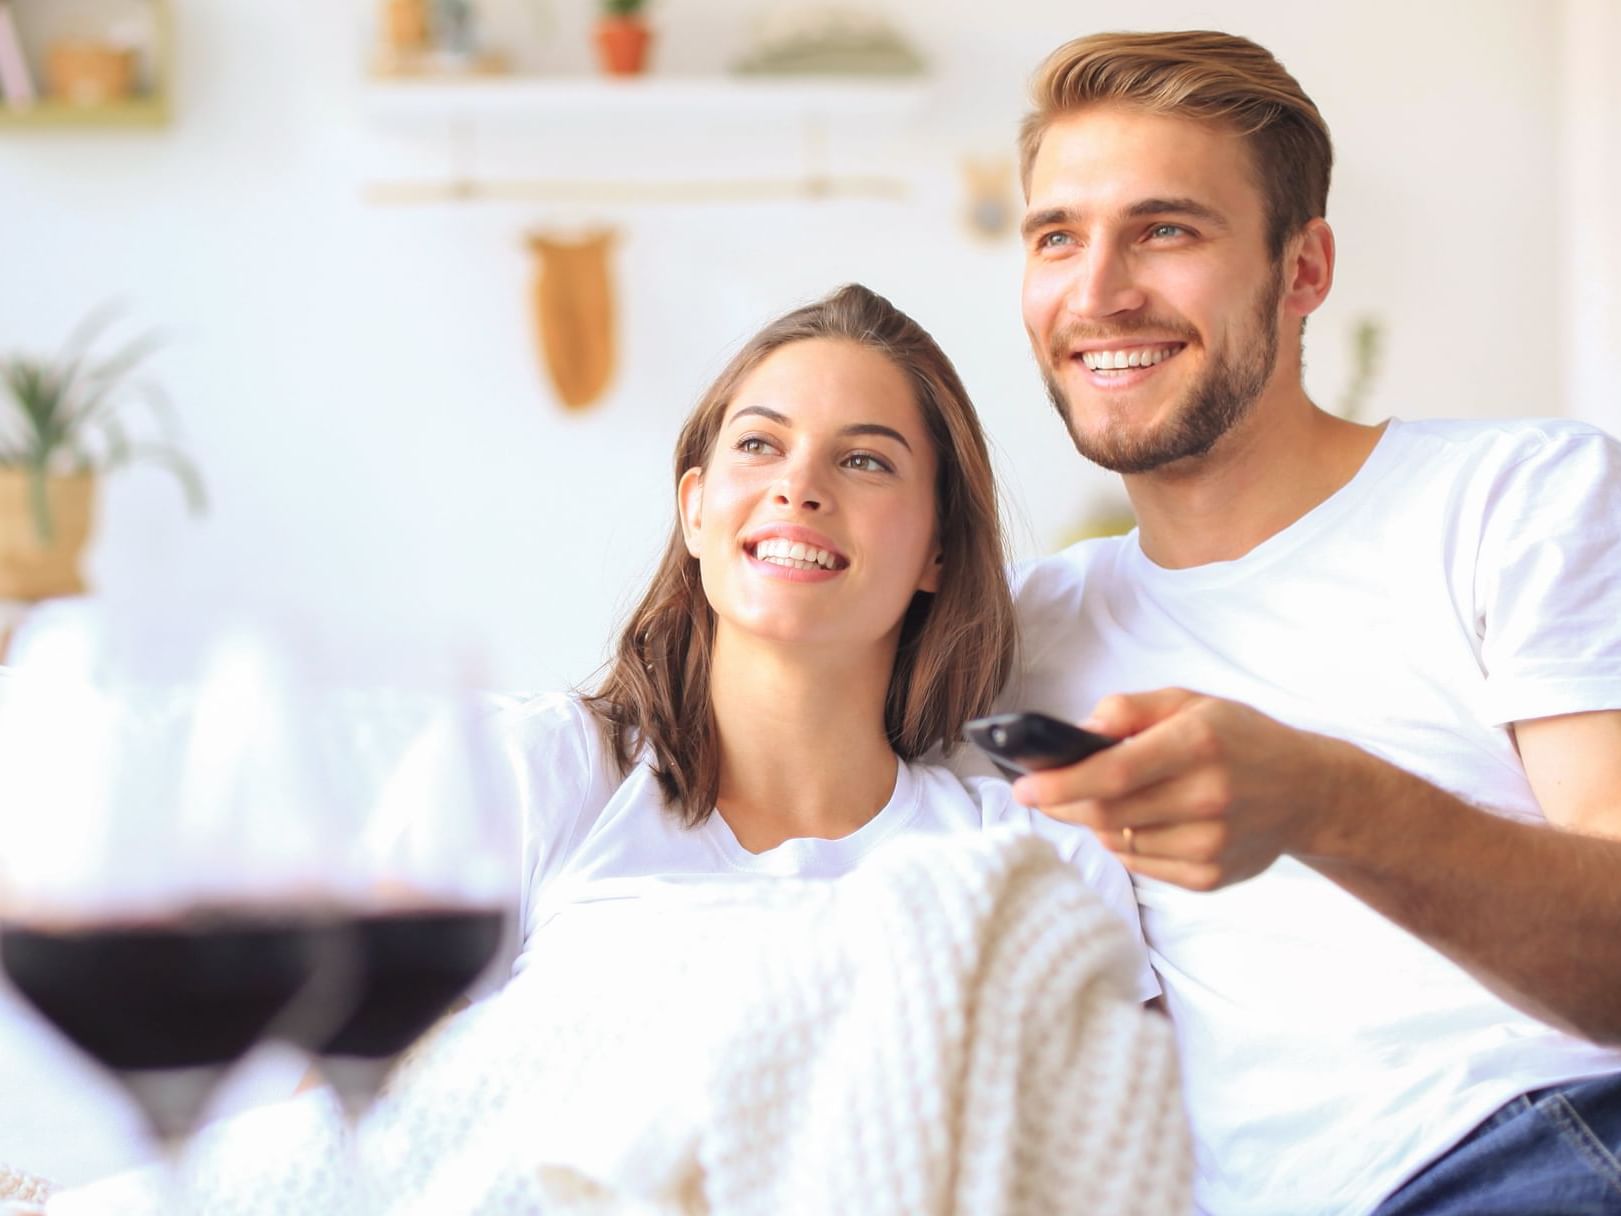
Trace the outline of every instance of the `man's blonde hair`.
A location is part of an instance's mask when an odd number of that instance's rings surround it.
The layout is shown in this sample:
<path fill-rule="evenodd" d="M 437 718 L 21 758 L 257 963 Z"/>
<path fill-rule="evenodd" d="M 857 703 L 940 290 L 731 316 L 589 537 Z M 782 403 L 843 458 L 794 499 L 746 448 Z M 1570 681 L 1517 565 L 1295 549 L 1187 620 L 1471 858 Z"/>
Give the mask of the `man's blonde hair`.
<path fill-rule="evenodd" d="M 1257 182 L 1267 206 L 1267 238 L 1272 257 L 1280 257 L 1286 240 L 1311 219 L 1325 216 L 1333 152 L 1328 128 L 1314 103 L 1270 52 L 1246 38 L 1210 31 L 1102 33 L 1073 40 L 1049 55 L 1032 80 L 1032 109 L 1020 129 L 1020 178 L 1028 198 L 1033 164 L 1048 126 L 1063 116 L 1097 104 L 1122 105 L 1150 113 L 1218 124 L 1243 136 L 1252 153 Z"/>

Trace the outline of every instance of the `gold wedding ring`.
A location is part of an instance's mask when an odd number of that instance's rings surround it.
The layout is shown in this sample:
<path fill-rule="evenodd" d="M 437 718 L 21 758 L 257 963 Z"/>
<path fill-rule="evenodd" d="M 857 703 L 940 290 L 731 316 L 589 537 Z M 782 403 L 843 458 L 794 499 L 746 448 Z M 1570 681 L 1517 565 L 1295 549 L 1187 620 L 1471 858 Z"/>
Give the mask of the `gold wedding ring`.
<path fill-rule="evenodd" d="M 1133 854 L 1137 851 L 1135 846 L 1134 835 L 1134 830 L 1130 827 L 1122 827 L 1121 832 L 1124 846 L 1126 851 Z"/>

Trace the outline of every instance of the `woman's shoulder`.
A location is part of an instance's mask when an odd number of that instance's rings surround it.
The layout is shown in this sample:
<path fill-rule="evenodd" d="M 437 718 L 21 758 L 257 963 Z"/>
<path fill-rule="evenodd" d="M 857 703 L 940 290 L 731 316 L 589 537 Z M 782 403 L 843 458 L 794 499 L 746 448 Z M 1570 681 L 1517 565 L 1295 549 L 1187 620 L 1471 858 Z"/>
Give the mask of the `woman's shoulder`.
<path fill-rule="evenodd" d="M 491 699 L 493 719 L 502 750 L 517 773 L 521 789 L 532 798 L 543 791 L 552 810 L 560 799 L 586 801 L 593 787 L 617 785 L 621 778 L 598 718 L 576 693 L 549 692 L 537 694 L 507 694 Z"/>
<path fill-rule="evenodd" d="M 1011 822 L 1028 823 L 1028 812 L 1013 800 L 1008 782 L 998 777 L 960 770 L 940 763 L 915 761 L 908 765 L 922 815 L 936 819 L 949 819 L 955 826 L 987 828 Z"/>
<path fill-rule="evenodd" d="M 555 691 L 540 692 L 507 692 L 490 694 L 488 698 L 489 707 L 500 723 L 515 733 L 540 736 L 561 730 L 566 731 L 588 724 L 591 720 L 590 711 L 577 694 Z"/>

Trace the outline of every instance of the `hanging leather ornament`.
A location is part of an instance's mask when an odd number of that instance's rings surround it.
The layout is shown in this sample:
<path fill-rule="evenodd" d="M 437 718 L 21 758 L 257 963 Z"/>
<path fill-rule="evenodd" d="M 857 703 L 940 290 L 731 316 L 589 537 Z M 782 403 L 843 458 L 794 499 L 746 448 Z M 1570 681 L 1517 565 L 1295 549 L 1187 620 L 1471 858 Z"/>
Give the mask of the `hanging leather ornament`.
<path fill-rule="evenodd" d="M 1017 208 L 1016 180 L 1011 162 L 1003 158 L 982 159 L 965 155 L 961 162 L 964 190 L 963 216 L 967 229 L 975 238 L 986 241 L 998 240 L 1013 232 L 1018 213 Z"/>
<path fill-rule="evenodd" d="M 615 317 L 608 256 L 618 234 L 603 230 L 577 240 L 532 233 L 527 244 L 537 259 L 533 284 L 533 298 L 538 350 L 562 405 L 571 410 L 585 409 L 599 399 L 613 376 L 615 357 Z"/>

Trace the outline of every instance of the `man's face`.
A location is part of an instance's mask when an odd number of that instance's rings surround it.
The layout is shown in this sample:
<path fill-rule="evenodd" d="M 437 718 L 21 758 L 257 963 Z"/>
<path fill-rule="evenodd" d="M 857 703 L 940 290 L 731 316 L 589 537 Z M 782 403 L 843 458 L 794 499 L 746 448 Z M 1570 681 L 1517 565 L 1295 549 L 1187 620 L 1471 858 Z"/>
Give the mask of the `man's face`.
<path fill-rule="evenodd" d="M 1239 136 L 1206 124 L 1102 105 L 1065 117 L 1048 127 L 1033 164 L 1025 222 L 1024 320 L 1049 392 L 1080 453 L 1102 466 L 1121 473 L 1143 473 L 1204 454 L 1241 419 L 1270 383 L 1278 355 L 1282 265 L 1267 252 L 1265 203 L 1253 179 L 1250 153 Z"/>

